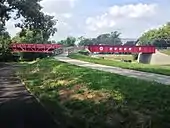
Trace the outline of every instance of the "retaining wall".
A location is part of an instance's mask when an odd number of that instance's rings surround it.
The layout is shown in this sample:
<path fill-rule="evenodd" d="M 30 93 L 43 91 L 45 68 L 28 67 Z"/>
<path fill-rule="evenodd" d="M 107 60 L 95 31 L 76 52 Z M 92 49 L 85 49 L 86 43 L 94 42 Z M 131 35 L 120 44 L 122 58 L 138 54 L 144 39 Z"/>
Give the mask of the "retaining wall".
<path fill-rule="evenodd" d="M 156 53 L 152 54 L 146 54 L 140 53 L 138 57 L 138 62 L 141 63 L 149 64 L 156 65 L 170 65 L 170 56 L 162 53 L 156 50 Z"/>

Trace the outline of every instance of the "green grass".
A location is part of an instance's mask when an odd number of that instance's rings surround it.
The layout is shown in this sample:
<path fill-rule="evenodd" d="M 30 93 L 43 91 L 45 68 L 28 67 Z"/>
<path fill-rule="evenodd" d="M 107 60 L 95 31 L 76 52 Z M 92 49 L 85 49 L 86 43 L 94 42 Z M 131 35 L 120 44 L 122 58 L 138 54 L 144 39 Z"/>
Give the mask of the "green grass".
<path fill-rule="evenodd" d="M 20 77 L 25 83 L 27 88 L 38 97 L 41 101 L 46 107 L 53 115 L 55 119 L 59 121 L 63 125 L 68 126 L 76 128 L 152 128 L 166 128 L 170 127 L 170 86 L 168 86 L 136 79 L 109 73 L 75 66 L 57 61 L 52 59 L 43 59 L 45 60 L 40 60 L 32 64 L 28 64 L 21 67 L 21 68 L 17 73 Z"/>
<path fill-rule="evenodd" d="M 170 66 L 159 66 L 146 64 L 134 63 L 130 63 L 117 61 L 104 59 L 98 58 L 94 58 L 92 57 L 79 54 L 72 54 L 68 56 L 71 58 L 81 60 L 94 63 L 106 65 L 111 66 L 123 68 L 128 69 L 136 70 L 141 71 L 154 73 L 166 75 L 170 75 Z"/>
<path fill-rule="evenodd" d="M 98 57 L 104 57 L 104 59 L 113 60 L 123 60 L 121 59 L 126 60 L 133 60 L 133 56 L 131 55 L 98 55 Z"/>
<path fill-rule="evenodd" d="M 166 50 L 160 50 L 160 52 L 165 54 L 170 55 L 170 49 Z"/>

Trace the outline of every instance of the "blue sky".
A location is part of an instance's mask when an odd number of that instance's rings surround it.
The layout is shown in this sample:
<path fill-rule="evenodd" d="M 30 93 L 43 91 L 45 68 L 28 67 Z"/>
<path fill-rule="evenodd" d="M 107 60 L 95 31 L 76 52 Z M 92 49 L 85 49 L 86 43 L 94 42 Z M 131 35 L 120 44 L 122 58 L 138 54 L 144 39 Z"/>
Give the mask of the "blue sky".
<path fill-rule="evenodd" d="M 74 36 L 78 37 L 80 36 L 91 37 L 95 37 L 99 34 L 104 33 L 108 33 L 117 30 L 123 34 L 121 36 L 125 38 L 137 38 L 144 32 L 150 29 L 159 27 L 169 21 L 170 21 L 170 0 L 43 0 L 40 4 L 44 7 L 43 11 L 48 14 L 54 15 L 58 22 L 56 26 L 58 29 L 58 31 L 52 39 L 59 40 L 66 38 L 68 36 Z M 15 29 L 13 25 L 14 21 L 10 21 L 7 23 L 7 27 L 13 37 L 18 30 L 20 29 Z"/>

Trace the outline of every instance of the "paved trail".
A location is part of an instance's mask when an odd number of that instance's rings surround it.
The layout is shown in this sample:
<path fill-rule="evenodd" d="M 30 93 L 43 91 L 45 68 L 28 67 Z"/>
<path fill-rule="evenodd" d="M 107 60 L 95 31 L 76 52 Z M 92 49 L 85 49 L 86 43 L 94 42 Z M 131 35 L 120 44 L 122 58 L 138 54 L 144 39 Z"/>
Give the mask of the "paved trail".
<path fill-rule="evenodd" d="M 36 100 L 25 88 L 18 79 L 14 75 L 13 71 L 15 67 L 10 65 L 1 65 L 0 68 L 0 128 L 58 128 L 51 117 L 48 114 L 45 110 Z"/>
<path fill-rule="evenodd" d="M 107 66 L 99 64 L 89 63 L 91 62 L 86 62 L 78 60 L 67 58 L 69 57 L 61 56 L 56 56 L 55 58 L 60 61 L 69 63 L 75 65 L 83 67 L 92 68 L 90 69 L 95 69 L 108 72 L 119 74 L 125 76 L 136 78 L 149 81 L 153 81 L 167 85 L 170 85 L 170 76 L 163 75 L 151 73 L 144 72 L 132 70 L 119 68 L 117 67 Z"/>

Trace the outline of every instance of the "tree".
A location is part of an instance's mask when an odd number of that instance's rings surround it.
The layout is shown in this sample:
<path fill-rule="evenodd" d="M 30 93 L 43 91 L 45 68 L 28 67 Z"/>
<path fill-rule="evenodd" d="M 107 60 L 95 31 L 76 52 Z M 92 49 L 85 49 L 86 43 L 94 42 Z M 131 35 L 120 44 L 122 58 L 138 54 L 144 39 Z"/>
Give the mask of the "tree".
<path fill-rule="evenodd" d="M 102 34 L 97 37 L 96 40 L 97 44 L 107 44 L 110 37 L 110 34 L 106 33 L 107 34 Z M 94 40 L 94 39 L 93 38 L 93 40 Z"/>
<path fill-rule="evenodd" d="M 135 46 L 136 45 L 136 41 L 128 41 L 123 45 L 131 46 Z"/>
<path fill-rule="evenodd" d="M 66 42 L 67 42 L 66 46 L 75 46 L 76 38 L 74 37 L 67 37 Z"/>
<path fill-rule="evenodd" d="M 21 32 L 17 33 L 15 37 L 12 38 L 12 42 L 19 43 L 17 42 L 21 43 L 19 42 L 30 43 L 38 43 L 36 44 L 44 42 L 43 35 L 40 33 L 36 33 L 38 34 L 34 35 L 34 32 L 29 30 L 26 30 L 24 35 L 21 35 Z M 49 54 L 41 53 L 19 53 L 20 59 L 23 60 L 33 60 L 37 58 L 42 58 L 47 56 Z M 52 43 L 48 41 L 48 42 L 45 43 Z"/>
<path fill-rule="evenodd" d="M 18 20 L 16 19 L 21 19 L 21 23 L 17 23 L 16 22 L 15 27 L 18 27 L 22 29 L 22 31 L 16 35 L 17 36 L 13 38 L 13 42 L 22 43 L 22 42 L 27 43 L 52 43 L 48 41 L 49 37 L 54 35 L 57 30 L 55 27 L 56 23 L 56 20 L 54 20 L 54 17 L 49 15 L 45 15 L 41 10 L 42 8 L 40 5 L 40 1 L 42 0 L 1 0 L 0 3 L 0 34 L 1 44 L 3 44 L 1 48 L 1 52 L 5 53 L 9 47 L 9 38 L 6 37 L 10 34 L 8 34 L 5 30 L 4 27 L 7 21 L 11 19 Z M 39 57 L 44 57 L 44 54 L 34 53 L 20 53 L 21 56 L 22 54 L 22 58 L 28 58 L 30 57 L 34 59 L 34 58 Z"/>
<path fill-rule="evenodd" d="M 83 39 L 84 41 L 85 37 L 81 36 L 77 38 L 79 39 L 78 40 L 82 41 Z"/>
<path fill-rule="evenodd" d="M 65 45 L 66 45 L 66 40 L 62 40 L 58 42 L 58 44 Z"/>
<path fill-rule="evenodd" d="M 10 37 L 8 31 L 7 33 L 5 26 L 4 28 L 3 24 L 0 24 L 0 60 L 4 60 L 3 61 L 11 59 L 12 55 L 10 51 L 9 46 L 11 43 Z"/>
<path fill-rule="evenodd" d="M 56 21 L 52 19 L 54 18 L 54 17 L 47 15 L 46 15 L 42 12 L 41 11 L 42 8 L 39 2 L 42 0 L 1 0 L 0 3 L 0 23 L 4 25 L 5 25 L 6 21 L 7 21 L 12 18 L 16 20 L 17 19 L 22 18 L 22 23 L 18 23 L 14 25 L 17 27 L 23 28 L 22 29 L 22 34 L 26 33 L 25 32 L 25 29 L 28 29 L 34 32 L 35 34 L 40 33 L 43 35 L 44 40 L 49 40 L 47 39 L 57 31 L 55 27 Z M 15 12 L 17 13 L 12 13 Z"/>
<path fill-rule="evenodd" d="M 113 31 L 115 32 L 111 32 L 111 41 L 112 41 L 114 42 L 110 44 L 117 45 L 122 45 L 121 39 L 119 38 L 121 34 L 122 33 L 117 32 L 119 31 Z"/>
<path fill-rule="evenodd" d="M 99 35 L 97 38 L 89 39 L 84 39 L 80 41 L 79 45 L 93 45 L 97 44 L 97 45 L 101 44 L 112 45 L 122 45 L 121 39 L 119 38 L 120 34 L 120 32 L 119 34 L 116 30 L 115 32 L 107 33 Z"/>
<path fill-rule="evenodd" d="M 52 41 L 48 41 L 48 44 L 56 44 L 58 43 L 54 40 L 50 40 Z"/>
<path fill-rule="evenodd" d="M 142 45 L 153 45 L 157 47 L 167 47 L 170 43 L 170 24 L 168 23 L 165 25 L 164 25 L 161 27 L 157 29 L 153 29 L 148 31 L 143 34 L 142 35 L 139 39 L 139 44 Z"/>
<path fill-rule="evenodd" d="M 27 43 L 40 43 L 44 42 L 43 37 L 44 36 L 40 33 L 36 33 L 38 34 L 34 35 L 34 32 L 30 30 L 25 30 L 24 35 L 21 34 L 22 32 L 17 33 L 15 37 L 12 38 L 12 42 L 20 43 L 24 43 L 22 42 Z"/>
<path fill-rule="evenodd" d="M 0 36 L 10 37 L 9 36 L 9 34 L 6 30 L 6 29 L 3 24 L 0 23 Z"/>
<path fill-rule="evenodd" d="M 68 37 L 64 40 L 59 41 L 58 45 L 59 44 L 61 44 L 67 47 L 71 46 L 75 46 L 76 38 L 74 37 Z"/>
<path fill-rule="evenodd" d="M 91 45 L 95 42 L 90 39 L 84 39 L 80 41 L 78 45 L 80 46 Z"/>

